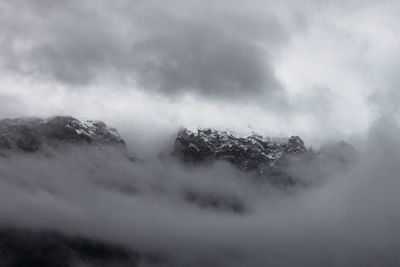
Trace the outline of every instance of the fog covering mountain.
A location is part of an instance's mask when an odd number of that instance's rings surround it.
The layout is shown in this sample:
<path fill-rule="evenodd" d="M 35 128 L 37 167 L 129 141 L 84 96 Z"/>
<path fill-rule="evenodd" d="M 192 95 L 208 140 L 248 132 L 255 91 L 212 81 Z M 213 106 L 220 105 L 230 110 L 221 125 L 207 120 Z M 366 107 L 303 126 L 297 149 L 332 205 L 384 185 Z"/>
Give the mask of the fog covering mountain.
<path fill-rule="evenodd" d="M 32 118 L 5 119 L 0 121 L 1 154 L 0 159 L 0 262 L 2 266 L 332 266 L 398 266 L 400 259 L 397 253 L 399 244 L 396 234 L 399 225 L 397 193 L 398 153 L 397 130 L 387 121 L 382 121 L 371 131 L 368 150 L 360 152 L 345 142 L 332 143 L 318 149 L 306 146 L 300 137 L 274 138 L 257 135 L 243 136 L 230 132 L 207 129 L 177 131 L 175 137 L 169 141 L 169 149 L 160 149 L 158 156 L 152 159 L 141 159 L 139 151 L 125 145 L 127 140 L 136 136 L 120 136 L 116 130 L 99 121 L 86 122 L 67 116 L 59 116 L 46 119 Z M 393 138 L 391 144 L 381 136 Z"/>
<path fill-rule="evenodd" d="M 242 0 L 115 0 L 2 0 L 0 4 L 0 181 L 0 266 L 105 266 L 242 267 L 399 266 L 400 190 L 400 97 L 399 90 L 400 34 L 400 1 Z"/>

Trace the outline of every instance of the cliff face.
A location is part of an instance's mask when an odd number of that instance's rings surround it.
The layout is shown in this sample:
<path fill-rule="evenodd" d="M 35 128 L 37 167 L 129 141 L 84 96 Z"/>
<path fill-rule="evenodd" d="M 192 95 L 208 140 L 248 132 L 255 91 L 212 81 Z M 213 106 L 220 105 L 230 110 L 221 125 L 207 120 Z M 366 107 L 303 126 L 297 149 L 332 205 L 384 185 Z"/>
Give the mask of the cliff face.
<path fill-rule="evenodd" d="M 44 146 L 56 146 L 64 143 L 69 144 L 87 144 L 100 146 L 103 145 L 117 145 L 124 146 L 125 142 L 114 128 L 110 128 L 104 123 L 100 121 L 86 121 L 82 122 L 72 117 L 66 116 L 58 116 L 48 119 L 28 118 L 4 119 L 0 121 L 0 150 L 14 150 L 28 152 L 35 152 L 39 150 Z"/>
<path fill-rule="evenodd" d="M 316 155 L 312 152 L 307 150 L 302 139 L 297 136 L 293 136 L 286 140 L 280 139 L 273 139 L 257 135 L 253 135 L 245 137 L 240 137 L 228 132 L 222 131 L 221 132 L 209 129 L 205 129 L 194 132 L 185 129 L 178 134 L 175 140 L 174 154 L 178 156 L 183 162 L 190 163 L 204 163 L 219 160 L 223 160 L 229 162 L 234 166 L 243 171 L 256 173 L 257 177 L 268 179 L 271 183 L 287 185 L 295 184 L 295 180 L 282 169 L 291 157 L 312 157 Z"/>

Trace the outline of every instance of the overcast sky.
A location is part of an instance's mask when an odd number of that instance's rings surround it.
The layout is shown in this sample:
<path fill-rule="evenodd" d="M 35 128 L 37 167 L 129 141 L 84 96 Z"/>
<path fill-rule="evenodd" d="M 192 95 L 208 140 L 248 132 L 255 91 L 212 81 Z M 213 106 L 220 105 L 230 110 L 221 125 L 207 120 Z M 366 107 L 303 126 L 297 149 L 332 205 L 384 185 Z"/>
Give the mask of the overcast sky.
<path fill-rule="evenodd" d="M 352 139 L 364 134 L 375 119 L 384 116 L 397 114 L 397 93 L 400 52 L 399 45 L 400 5 L 398 1 L 322 1 L 316 0 L 294 1 L 247 1 L 147 0 L 117 1 L 89 0 L 2 0 L 0 6 L 0 117 L 27 115 L 32 116 L 46 116 L 58 114 L 69 114 L 83 118 L 101 119 L 117 126 L 131 124 L 137 128 L 212 127 L 247 132 L 255 131 L 270 135 L 301 135 L 307 140 L 317 143 L 332 138 Z"/>

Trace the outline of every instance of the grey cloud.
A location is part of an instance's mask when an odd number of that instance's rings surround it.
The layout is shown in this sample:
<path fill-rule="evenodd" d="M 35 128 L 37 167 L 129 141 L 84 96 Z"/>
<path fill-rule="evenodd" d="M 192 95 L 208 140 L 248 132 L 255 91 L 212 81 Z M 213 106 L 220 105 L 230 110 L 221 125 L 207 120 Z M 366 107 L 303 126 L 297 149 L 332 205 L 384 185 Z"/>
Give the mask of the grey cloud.
<path fill-rule="evenodd" d="M 0 111 L 1 117 L 13 117 L 20 116 L 21 114 L 21 107 L 25 106 L 24 105 L 24 102 L 20 99 L 17 97 L 11 95 L 3 94 L 0 93 Z"/>
<path fill-rule="evenodd" d="M 210 11 L 195 1 L 190 9 L 194 16 L 184 16 L 170 8 L 162 11 L 153 3 L 118 1 L 112 5 L 108 2 L 80 1 L 50 3 L 46 1 L 33 2 L 21 0 L 16 2 L 7 1 L 0 6 L 5 16 L 1 19 L 0 24 L 3 33 L 0 44 L 3 49 L 2 62 L 3 68 L 34 76 L 40 79 L 51 79 L 69 85 L 84 86 L 110 76 L 122 83 L 127 79 L 135 79 L 144 90 L 161 92 L 167 95 L 177 95 L 192 93 L 203 96 L 235 99 L 239 97 L 263 96 L 267 100 L 284 92 L 274 73 L 271 63 L 270 55 L 278 46 L 287 41 L 288 35 L 284 28 L 269 14 L 255 16 L 254 12 L 236 10 L 234 5 L 230 6 L 228 11 L 224 11 L 225 6 L 214 5 L 216 11 Z M 180 7 L 181 1 L 174 1 L 171 6 Z"/>
<path fill-rule="evenodd" d="M 5 33 L 1 45 L 6 49 L 3 58 L 3 66 L 9 69 L 44 79 L 52 79 L 71 84 L 86 84 L 93 80 L 99 70 L 110 68 L 112 62 L 118 55 L 118 36 L 113 34 L 110 22 L 93 9 L 96 6 L 88 7 L 76 1 L 68 2 L 61 1 L 51 4 L 46 1 L 38 1 L 34 3 L 23 1 L 16 1 L 15 3 L 2 6 L 6 15 L 0 24 Z"/>
<path fill-rule="evenodd" d="M 194 25 L 185 27 L 180 31 L 170 35 L 153 37 L 135 46 L 134 52 L 139 63 L 137 67 L 139 78 L 144 84 L 150 84 L 170 93 L 181 93 L 187 91 L 193 91 L 203 95 L 229 97 L 235 98 L 245 95 L 263 95 L 266 90 L 268 94 L 273 94 L 281 89 L 279 82 L 275 79 L 272 68 L 265 63 L 267 56 L 254 44 L 242 38 L 227 34 L 209 26 Z"/>

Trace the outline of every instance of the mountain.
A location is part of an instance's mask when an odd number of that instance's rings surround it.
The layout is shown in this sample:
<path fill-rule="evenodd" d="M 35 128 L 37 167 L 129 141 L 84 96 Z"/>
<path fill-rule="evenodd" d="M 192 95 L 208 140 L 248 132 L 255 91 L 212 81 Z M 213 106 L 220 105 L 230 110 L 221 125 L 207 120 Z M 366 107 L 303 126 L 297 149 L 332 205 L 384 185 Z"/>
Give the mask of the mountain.
<path fill-rule="evenodd" d="M 172 154 L 181 161 L 189 165 L 208 164 L 220 160 L 228 162 L 241 171 L 249 173 L 258 179 L 264 180 L 275 185 L 291 186 L 301 182 L 288 166 L 294 167 L 293 161 L 298 165 L 305 166 L 313 163 L 322 166 L 327 162 L 331 167 L 335 161 L 338 169 L 354 161 L 355 155 L 354 148 L 349 144 L 341 142 L 324 147 L 317 152 L 306 148 L 302 139 L 298 136 L 292 136 L 288 139 L 264 137 L 260 135 L 254 134 L 247 136 L 240 136 L 231 132 L 208 129 L 200 129 L 194 132 L 187 129 L 184 129 L 177 133 Z M 57 116 L 46 119 L 36 118 L 17 118 L 0 120 L 0 155 L 10 151 L 17 151 L 31 153 L 50 148 L 55 148 L 65 145 L 85 145 L 97 147 L 109 146 L 127 149 L 124 140 L 115 128 L 107 126 L 104 122 L 95 120 L 81 121 L 70 116 Z M 191 193 L 189 199 L 194 199 Z"/>
<path fill-rule="evenodd" d="M 200 129 L 195 132 L 185 129 L 179 132 L 175 140 L 174 154 L 184 162 L 190 164 L 194 164 L 212 162 L 218 160 L 223 160 L 230 163 L 241 171 L 250 172 L 254 173 L 257 177 L 266 179 L 270 182 L 274 184 L 292 185 L 296 182 L 294 178 L 285 172 L 284 168 L 290 158 L 296 157 L 300 158 L 311 158 L 315 157 L 314 152 L 306 148 L 302 139 L 298 136 L 293 136 L 287 139 L 274 139 L 254 134 L 246 137 L 242 137 L 225 131 L 218 131 L 210 129 Z"/>
<path fill-rule="evenodd" d="M 0 149 L 4 151 L 13 150 L 28 152 L 35 152 L 46 146 L 54 147 L 63 144 L 85 144 L 98 146 L 109 145 L 125 146 L 125 143 L 115 128 L 109 128 L 104 122 L 90 120 L 82 122 L 70 116 L 57 116 L 49 119 L 31 118 L 24 118 L 6 119 L 0 120 Z"/>
<path fill-rule="evenodd" d="M 231 132 L 208 129 L 200 129 L 194 132 L 187 129 L 183 129 L 177 133 L 172 154 L 185 164 L 192 165 L 208 164 L 220 160 L 228 162 L 239 170 L 250 174 L 258 179 L 263 180 L 275 185 L 290 186 L 303 182 L 297 176 L 296 171 L 300 169 L 296 167 L 293 172 L 294 165 L 307 168 L 311 164 L 319 168 L 328 165 L 338 169 L 353 163 L 355 158 L 355 152 L 352 146 L 344 142 L 334 143 L 322 148 L 317 152 L 306 148 L 303 140 L 298 136 L 292 136 L 286 139 L 265 137 L 257 134 L 246 136 L 240 136 Z M 108 126 L 102 121 L 93 120 L 81 121 L 70 116 L 56 116 L 47 119 L 35 118 L 16 118 L 0 120 L 0 155 L 13 151 L 32 153 L 50 148 L 56 148 L 65 145 L 84 145 L 98 147 L 117 147 L 127 150 L 125 142 L 116 129 Z M 190 193 L 188 199 L 197 199 Z M 130 160 L 135 158 L 129 156 Z"/>

